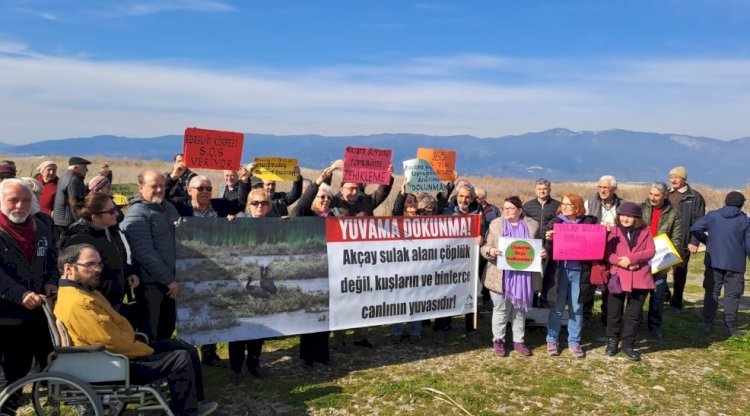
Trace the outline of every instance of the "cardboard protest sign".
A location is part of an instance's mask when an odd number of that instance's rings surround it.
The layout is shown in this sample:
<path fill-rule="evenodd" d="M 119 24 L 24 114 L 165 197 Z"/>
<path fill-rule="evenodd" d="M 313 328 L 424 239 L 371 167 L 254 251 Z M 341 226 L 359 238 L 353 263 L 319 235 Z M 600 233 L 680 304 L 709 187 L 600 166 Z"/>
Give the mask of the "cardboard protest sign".
<path fill-rule="evenodd" d="M 604 252 L 606 241 L 606 227 L 601 224 L 574 224 L 556 223 L 553 227 L 553 260 L 602 260 L 604 256 Z"/>
<path fill-rule="evenodd" d="M 508 237 L 500 237 L 498 243 L 498 248 L 503 255 L 497 257 L 497 265 L 498 269 L 507 270 L 535 272 L 542 272 L 542 261 L 541 256 L 542 244 L 542 240 L 538 239 L 528 239 Z"/>
<path fill-rule="evenodd" d="M 330 307 L 329 312 L 331 330 L 413 321 L 462 314 L 475 311 L 479 249 L 475 241 L 481 230 L 481 216 L 476 215 L 460 216 L 374 217 L 328 217 L 326 221 L 328 254 Z"/>
<path fill-rule="evenodd" d="M 659 272 L 683 261 L 679 253 L 674 246 L 671 241 L 665 233 L 663 233 L 653 238 L 655 249 L 655 255 L 649 262 L 652 274 Z"/>
<path fill-rule="evenodd" d="M 432 167 L 427 161 L 419 159 L 410 159 L 403 162 L 404 173 L 406 185 L 406 192 L 414 193 L 415 192 L 439 192 L 445 190 L 445 185 L 440 179 L 434 171 Z"/>
<path fill-rule="evenodd" d="M 297 174 L 296 170 L 298 165 L 298 160 L 293 158 L 269 157 L 256 157 L 254 160 L 255 168 L 253 174 L 253 176 L 257 177 L 264 181 L 293 181 L 297 180 Z"/>
<path fill-rule="evenodd" d="M 238 170 L 241 165 L 241 159 L 244 137 L 243 133 L 195 128 L 186 128 L 184 135 L 183 160 L 187 167 L 192 168 L 223 170 Z"/>
<path fill-rule="evenodd" d="M 371 183 L 387 185 L 390 183 L 390 176 L 388 170 L 392 157 L 392 150 L 388 149 L 366 148 L 348 146 L 345 150 L 343 180 L 345 182 L 362 183 L 366 184 Z"/>
<path fill-rule="evenodd" d="M 456 151 L 452 150 L 446 150 L 422 148 L 417 148 L 417 159 L 421 159 L 427 161 L 431 165 L 441 181 L 454 181 L 456 178 L 455 170 L 456 156 Z"/>

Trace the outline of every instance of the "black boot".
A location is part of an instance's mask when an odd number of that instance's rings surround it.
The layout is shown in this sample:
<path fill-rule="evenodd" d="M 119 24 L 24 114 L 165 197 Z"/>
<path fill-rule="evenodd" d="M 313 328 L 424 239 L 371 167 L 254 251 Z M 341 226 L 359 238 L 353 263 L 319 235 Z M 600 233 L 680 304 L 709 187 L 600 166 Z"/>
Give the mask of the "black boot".
<path fill-rule="evenodd" d="M 615 337 L 609 337 L 608 340 L 607 346 L 605 352 L 608 356 L 614 356 L 618 353 L 619 349 L 619 339 Z"/>
<path fill-rule="evenodd" d="M 641 359 L 641 355 L 637 352 L 634 350 L 632 346 L 628 346 L 628 347 L 623 346 L 622 351 L 625 356 L 629 359 L 633 361 L 640 361 Z"/>

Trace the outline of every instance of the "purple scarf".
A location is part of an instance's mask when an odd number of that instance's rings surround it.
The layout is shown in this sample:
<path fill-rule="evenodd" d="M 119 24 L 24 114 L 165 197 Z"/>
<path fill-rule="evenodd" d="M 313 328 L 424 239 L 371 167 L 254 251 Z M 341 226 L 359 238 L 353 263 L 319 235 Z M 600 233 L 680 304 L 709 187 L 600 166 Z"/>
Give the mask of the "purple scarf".
<path fill-rule="evenodd" d="M 503 270 L 503 288 L 504 298 L 510 301 L 514 307 L 525 312 L 530 310 L 532 305 L 533 290 L 532 285 L 531 272 L 508 270 Z M 529 238 L 529 232 L 526 223 L 522 217 L 514 227 L 507 219 L 504 219 L 504 237 L 525 238 Z"/>

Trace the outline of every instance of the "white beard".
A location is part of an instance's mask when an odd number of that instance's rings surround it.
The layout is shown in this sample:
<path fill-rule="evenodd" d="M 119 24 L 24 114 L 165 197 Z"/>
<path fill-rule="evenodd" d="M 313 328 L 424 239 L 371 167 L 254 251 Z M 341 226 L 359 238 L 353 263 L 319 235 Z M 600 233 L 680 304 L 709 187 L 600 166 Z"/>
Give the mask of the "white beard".
<path fill-rule="evenodd" d="M 29 213 L 24 214 L 26 215 L 21 215 L 15 214 L 11 212 L 4 215 L 12 222 L 16 224 L 24 224 L 29 216 Z"/>
<path fill-rule="evenodd" d="M 152 203 L 157 204 L 161 204 L 164 200 L 164 198 L 162 197 L 152 197 L 151 201 L 149 202 Z"/>

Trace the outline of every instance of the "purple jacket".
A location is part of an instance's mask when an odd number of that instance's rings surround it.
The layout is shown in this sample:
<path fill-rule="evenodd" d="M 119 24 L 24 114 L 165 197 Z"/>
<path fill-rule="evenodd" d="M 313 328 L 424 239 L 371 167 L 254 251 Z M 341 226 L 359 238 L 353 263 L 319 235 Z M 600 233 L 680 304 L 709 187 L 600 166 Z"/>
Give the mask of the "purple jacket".
<path fill-rule="evenodd" d="M 619 276 L 621 287 L 624 292 L 632 292 L 633 289 L 654 289 L 655 287 L 649 264 L 655 253 L 655 247 L 653 242 L 653 238 L 647 226 L 641 229 L 631 251 L 626 237 L 622 232 L 619 226 L 614 226 L 609 234 L 605 253 L 605 257 L 609 264 L 610 274 Z M 629 258 L 632 264 L 639 266 L 636 270 L 630 270 L 619 267 L 619 258 L 624 256 Z"/>

